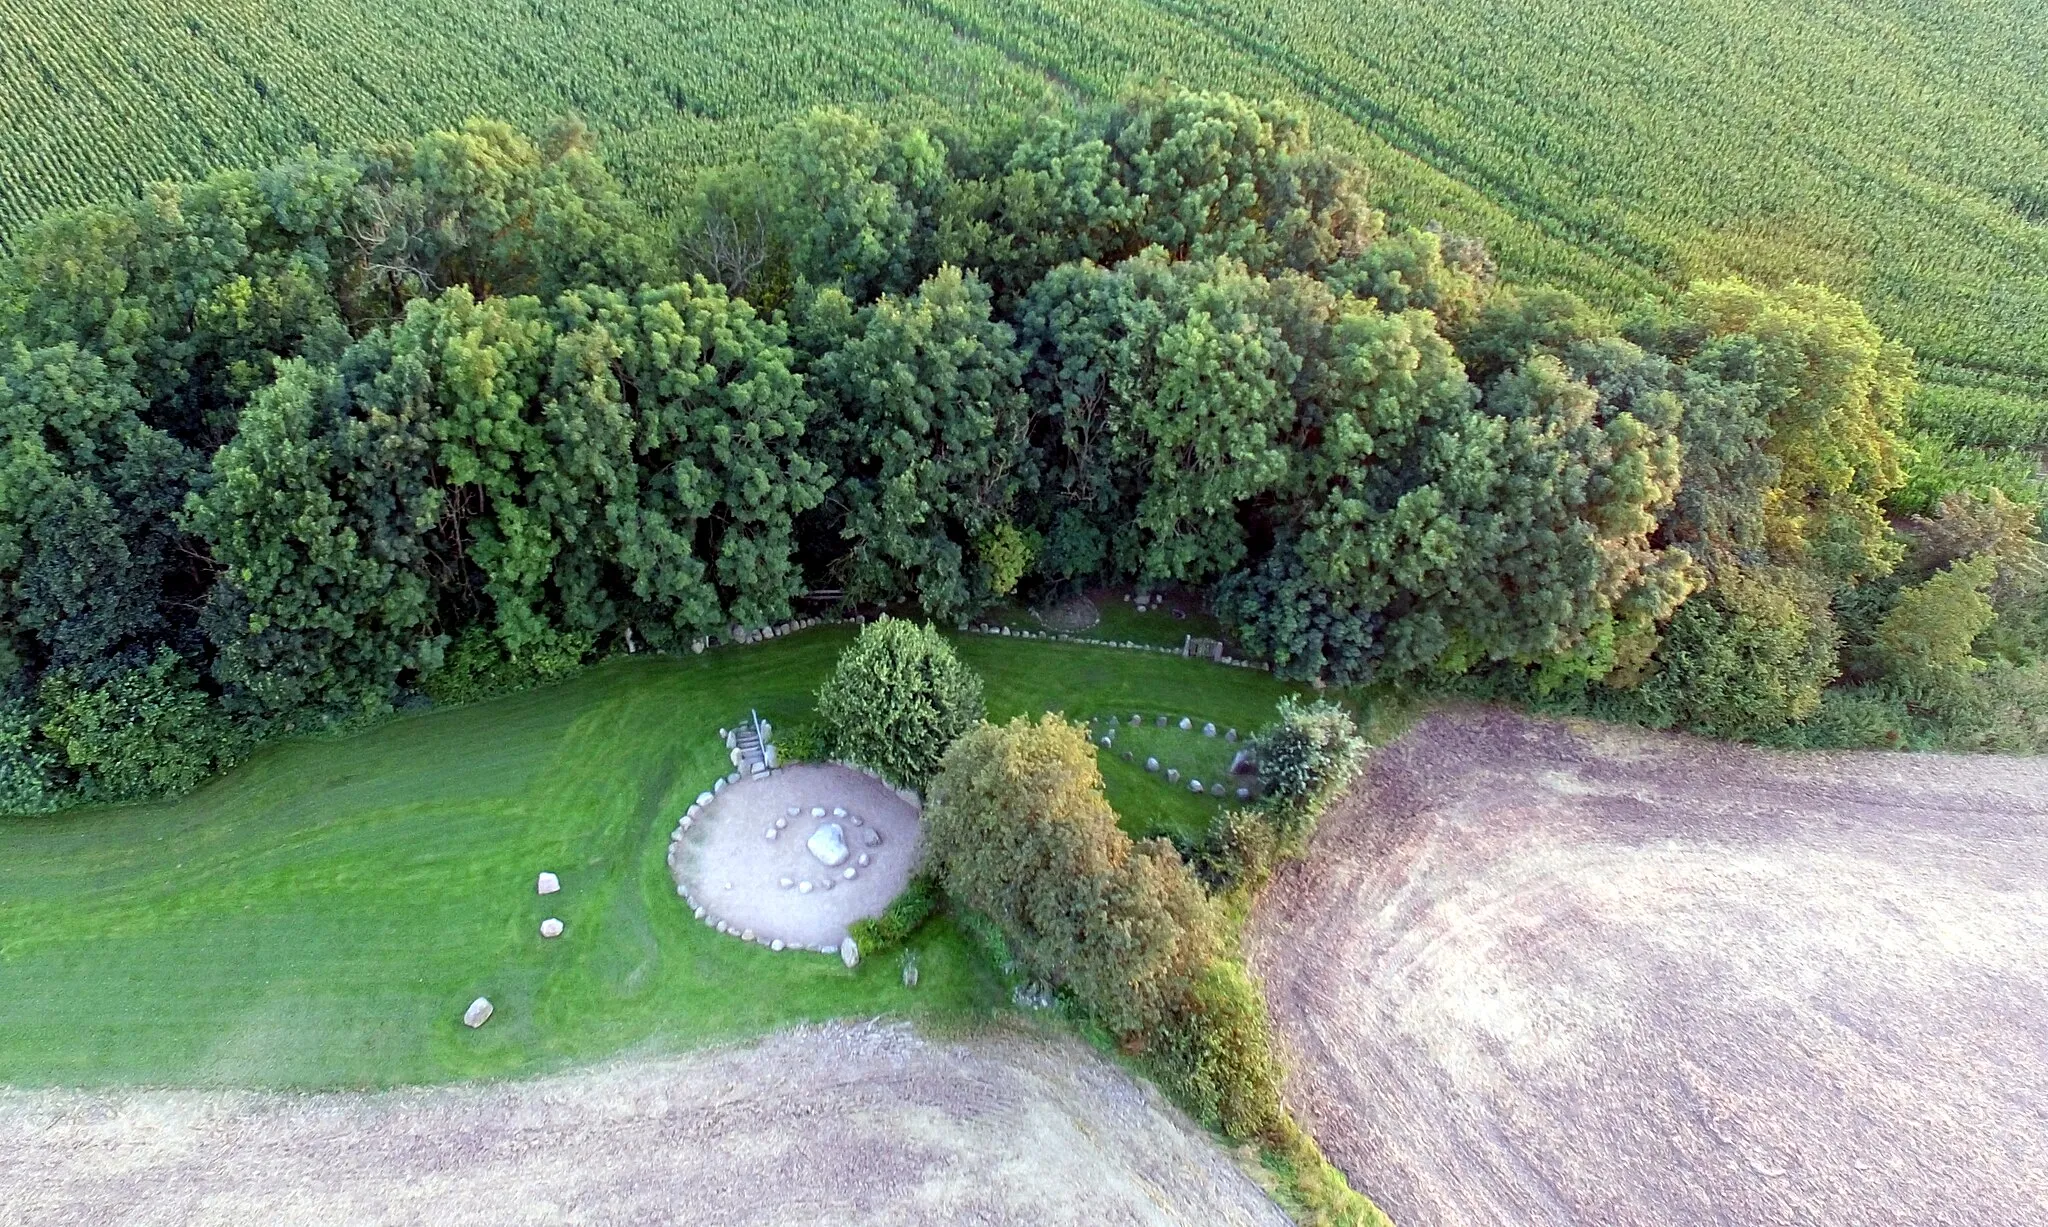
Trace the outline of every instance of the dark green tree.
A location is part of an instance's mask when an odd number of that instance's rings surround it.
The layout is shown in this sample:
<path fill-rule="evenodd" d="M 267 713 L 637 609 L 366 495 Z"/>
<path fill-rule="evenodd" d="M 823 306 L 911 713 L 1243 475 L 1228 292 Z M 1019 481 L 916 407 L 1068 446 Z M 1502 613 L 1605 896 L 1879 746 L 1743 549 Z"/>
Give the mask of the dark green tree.
<path fill-rule="evenodd" d="M 873 769 L 898 786 L 923 788 L 952 742 L 979 723 L 985 714 L 982 680 L 956 656 L 950 644 L 930 626 L 886 617 L 863 628 L 855 643 L 839 656 L 832 675 L 818 693 L 818 724 L 828 752 Z"/>

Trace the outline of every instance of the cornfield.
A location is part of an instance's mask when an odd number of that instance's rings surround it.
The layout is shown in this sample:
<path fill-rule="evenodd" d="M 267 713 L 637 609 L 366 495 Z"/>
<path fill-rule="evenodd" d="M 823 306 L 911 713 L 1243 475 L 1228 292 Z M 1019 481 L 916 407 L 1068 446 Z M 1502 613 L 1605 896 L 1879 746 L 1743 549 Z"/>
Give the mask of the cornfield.
<path fill-rule="evenodd" d="M 262 162 L 309 144 L 333 148 L 492 114 L 535 128 L 564 113 L 582 116 L 625 181 L 658 205 L 686 167 L 727 158 L 781 118 L 826 101 L 902 116 L 1003 111 L 1100 98 L 1129 85 L 1168 82 L 1291 99 L 1374 168 L 1380 199 L 1408 216 L 1486 235 L 1508 269 L 1619 302 L 1701 274 L 1820 279 L 1861 298 L 1884 326 L 1919 352 L 1931 382 L 1966 389 L 1933 413 L 1994 404 L 2015 429 L 2048 415 L 2048 29 L 2030 0 L 1059 0 L 315 0 L 0 0 L 0 241 L 51 208 L 131 191 L 145 181 Z"/>

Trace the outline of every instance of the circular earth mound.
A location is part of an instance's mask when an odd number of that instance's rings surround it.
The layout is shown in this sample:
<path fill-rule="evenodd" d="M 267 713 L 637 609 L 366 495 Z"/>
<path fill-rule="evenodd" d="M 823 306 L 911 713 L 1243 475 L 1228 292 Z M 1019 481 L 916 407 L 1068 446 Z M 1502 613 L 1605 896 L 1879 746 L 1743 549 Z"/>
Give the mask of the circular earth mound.
<path fill-rule="evenodd" d="M 676 880 L 692 904 L 705 908 L 705 924 L 725 923 L 734 933 L 752 932 L 762 945 L 777 941 L 802 949 L 836 949 L 854 921 L 879 914 L 904 887 L 917 867 L 922 846 L 918 808 L 874 776 L 836 764 L 798 764 L 726 788 L 702 809 L 682 843 L 675 867 Z"/>
<path fill-rule="evenodd" d="M 2048 1221 L 2048 761 L 1910 754 L 1778 754 L 1678 737 L 1464 710 L 1431 717 L 1377 756 L 1361 789 L 1325 818 L 1307 859 L 1278 875 L 1255 917 L 1250 948 L 1296 1072 L 1289 1093 L 1331 1158 L 1405 1227 L 1597 1224 L 1613 1227 L 1810 1224 L 1982 1224 Z"/>

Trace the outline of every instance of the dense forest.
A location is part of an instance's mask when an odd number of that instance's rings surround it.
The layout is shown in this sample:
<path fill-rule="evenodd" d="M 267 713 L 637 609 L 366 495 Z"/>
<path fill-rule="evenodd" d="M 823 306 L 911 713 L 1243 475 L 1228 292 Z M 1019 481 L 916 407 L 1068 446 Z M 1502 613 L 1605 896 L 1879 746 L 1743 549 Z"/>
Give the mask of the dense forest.
<path fill-rule="evenodd" d="M 21 237 L 0 284 L 0 811 L 187 787 L 263 738 L 376 716 L 422 695 L 451 702 L 561 672 L 629 642 L 685 652 L 831 604 L 912 610 L 949 625 L 998 600 L 1103 584 L 1203 590 L 1243 648 L 1288 677 L 1467 689 L 1729 735 L 1838 743 L 2035 747 L 2048 737 L 2048 628 L 2039 511 L 2021 488 L 1930 458 L 1901 435 L 1915 364 L 1846 297 L 1809 285 L 1709 281 L 1615 314 L 1560 290 L 1504 281 L 1480 241 L 1389 221 L 1350 158 L 1312 142 L 1300 113 L 1223 96 L 1174 91 L 972 131 L 819 110 L 778 130 L 755 159 L 708 171 L 658 220 L 622 191 L 573 123 L 533 137 L 488 121 L 343 156 L 310 155 L 55 215 Z"/>

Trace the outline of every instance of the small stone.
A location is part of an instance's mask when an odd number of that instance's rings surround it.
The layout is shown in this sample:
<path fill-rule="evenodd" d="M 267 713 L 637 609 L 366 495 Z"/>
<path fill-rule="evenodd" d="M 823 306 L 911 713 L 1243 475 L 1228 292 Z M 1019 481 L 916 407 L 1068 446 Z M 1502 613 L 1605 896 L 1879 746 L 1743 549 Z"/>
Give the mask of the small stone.
<path fill-rule="evenodd" d="M 857 827 L 865 825 L 862 817 L 855 815 L 849 818 L 850 823 Z"/>
<path fill-rule="evenodd" d="M 857 944 L 851 936 L 846 936 L 840 943 L 838 949 L 843 964 L 849 969 L 857 966 L 860 960 L 860 952 Z"/>
<path fill-rule="evenodd" d="M 693 803 L 686 811 L 684 818 L 689 819 L 696 817 L 701 807 Z"/>
<path fill-rule="evenodd" d="M 1122 753 L 1122 757 L 1124 761 L 1129 762 L 1134 761 L 1134 757 L 1132 752 L 1127 750 Z"/>
<path fill-rule="evenodd" d="M 463 1024 L 473 1029 L 480 1027 L 489 1020 L 494 1012 L 494 1007 L 488 999 L 480 996 L 472 1002 L 463 1015 Z"/>
<path fill-rule="evenodd" d="M 561 935 L 564 927 L 562 922 L 557 918 L 550 917 L 542 921 L 540 927 L 540 935 L 544 938 L 555 938 Z"/>
<path fill-rule="evenodd" d="M 784 829 L 787 825 L 787 818 L 778 818 L 775 822 L 776 829 Z"/>
<path fill-rule="evenodd" d="M 692 912 L 693 919 L 702 920 L 706 915 L 706 909 L 701 906 L 696 906 Z"/>
<path fill-rule="evenodd" d="M 1135 712 L 1130 718 L 1129 723 L 1131 727 L 1137 727 L 1141 722 L 1141 716 Z"/>
<path fill-rule="evenodd" d="M 809 894 L 813 889 L 813 883 L 807 879 L 798 883 L 797 890 L 802 894 Z"/>
<path fill-rule="evenodd" d="M 821 945 L 818 949 L 818 953 L 829 955 L 837 952 L 837 947 L 830 945 Z"/>
<path fill-rule="evenodd" d="M 714 782 L 713 794 L 722 793 L 727 781 L 723 777 Z"/>
<path fill-rule="evenodd" d="M 714 799 L 714 794 L 710 792 L 699 793 L 695 803 L 699 808 L 710 805 Z"/>
<path fill-rule="evenodd" d="M 541 872 L 537 879 L 537 894 L 544 896 L 559 892 L 561 888 L 558 876 L 552 872 Z"/>
<path fill-rule="evenodd" d="M 716 923 L 716 931 L 722 934 L 728 933 L 728 925 L 722 919 Z"/>
<path fill-rule="evenodd" d="M 870 863 L 870 854 L 863 852 L 858 855 L 857 864 L 862 867 L 867 867 Z"/>
<path fill-rule="evenodd" d="M 793 887 L 794 883 L 793 879 L 786 877 L 781 877 L 778 883 L 780 889 L 789 889 Z"/>
<path fill-rule="evenodd" d="M 774 841 L 779 833 L 776 827 L 771 826 L 765 829 L 764 837 L 766 841 Z"/>
<path fill-rule="evenodd" d="M 676 892 L 679 897 L 687 897 L 687 889 L 684 885 L 678 884 L 676 888 Z"/>
<path fill-rule="evenodd" d="M 915 962 L 906 961 L 903 967 L 902 976 L 903 985 L 907 988 L 913 988 L 917 986 L 919 979 L 919 968 Z"/>
<path fill-rule="evenodd" d="M 1160 769 L 1160 765 L 1156 757 L 1148 757 L 1145 763 L 1145 771 L 1155 773 Z"/>
<path fill-rule="evenodd" d="M 741 778 L 739 773 L 735 771 L 729 774 L 726 778 L 726 782 L 733 784 L 739 783 Z"/>
<path fill-rule="evenodd" d="M 815 819 L 822 819 L 825 815 L 825 810 L 821 807 L 813 807 L 810 812 L 810 816 Z"/>
<path fill-rule="evenodd" d="M 1218 731 L 1216 726 L 1212 723 L 1205 723 L 1203 727 L 1203 736 L 1212 738 L 1216 736 Z"/>
<path fill-rule="evenodd" d="M 1250 799 L 1251 791 L 1248 787 L 1239 787 L 1236 791 L 1236 798 L 1242 801 Z"/>
<path fill-rule="evenodd" d="M 1209 791 L 1212 796 L 1221 797 L 1225 795 L 1226 790 L 1224 784 L 1217 782 L 1211 784 Z"/>
<path fill-rule="evenodd" d="M 1238 732 L 1234 727 L 1227 730 L 1225 736 L 1226 741 L 1235 743 L 1238 739 Z"/>
<path fill-rule="evenodd" d="M 1192 729 L 1192 722 L 1190 718 L 1186 717 L 1182 717 L 1178 723 L 1179 730 L 1186 731 Z"/>
<path fill-rule="evenodd" d="M 753 942 L 755 939 L 755 932 L 750 927 L 741 933 L 741 939 L 746 942 Z"/>
<path fill-rule="evenodd" d="M 842 875 L 845 880 L 853 880 L 857 875 L 857 868 L 853 866 L 848 866 L 843 871 Z"/>
<path fill-rule="evenodd" d="M 1178 783 L 1180 778 L 1180 773 L 1178 769 L 1172 768 L 1168 768 L 1166 773 L 1169 783 Z"/>
<path fill-rule="evenodd" d="M 733 884 L 729 879 L 723 883 L 723 889 L 730 892 L 733 888 Z"/>
<path fill-rule="evenodd" d="M 1201 793 L 1206 790 L 1200 779 L 1190 779 L 1189 784 L 1189 790 L 1193 793 Z"/>
<path fill-rule="evenodd" d="M 820 881 L 819 885 L 822 890 L 829 891 L 835 888 L 836 881 L 828 877 Z"/>
<path fill-rule="evenodd" d="M 1099 744 L 1105 748 L 1110 748 L 1113 744 L 1113 739 L 1107 735 L 1099 739 Z"/>
<path fill-rule="evenodd" d="M 800 807 L 790 806 L 786 810 L 787 815 L 792 817 L 800 815 Z"/>
<path fill-rule="evenodd" d="M 718 735 L 720 739 L 725 741 L 730 744 L 733 737 L 731 730 L 722 727 L 718 729 Z"/>
<path fill-rule="evenodd" d="M 1163 715 L 1156 718 L 1156 727 L 1163 728 L 1167 727 L 1169 722 L 1167 716 Z"/>
<path fill-rule="evenodd" d="M 884 842 L 880 832 L 872 828 L 867 828 L 862 833 L 862 841 L 864 845 L 871 848 L 879 846 Z"/>
<path fill-rule="evenodd" d="M 783 940 L 779 939 L 774 939 L 769 944 L 772 951 L 780 952 L 785 949 L 785 944 Z"/>
<path fill-rule="evenodd" d="M 842 807 L 834 807 L 831 812 L 833 817 L 844 819 L 847 815 L 847 811 Z"/>

